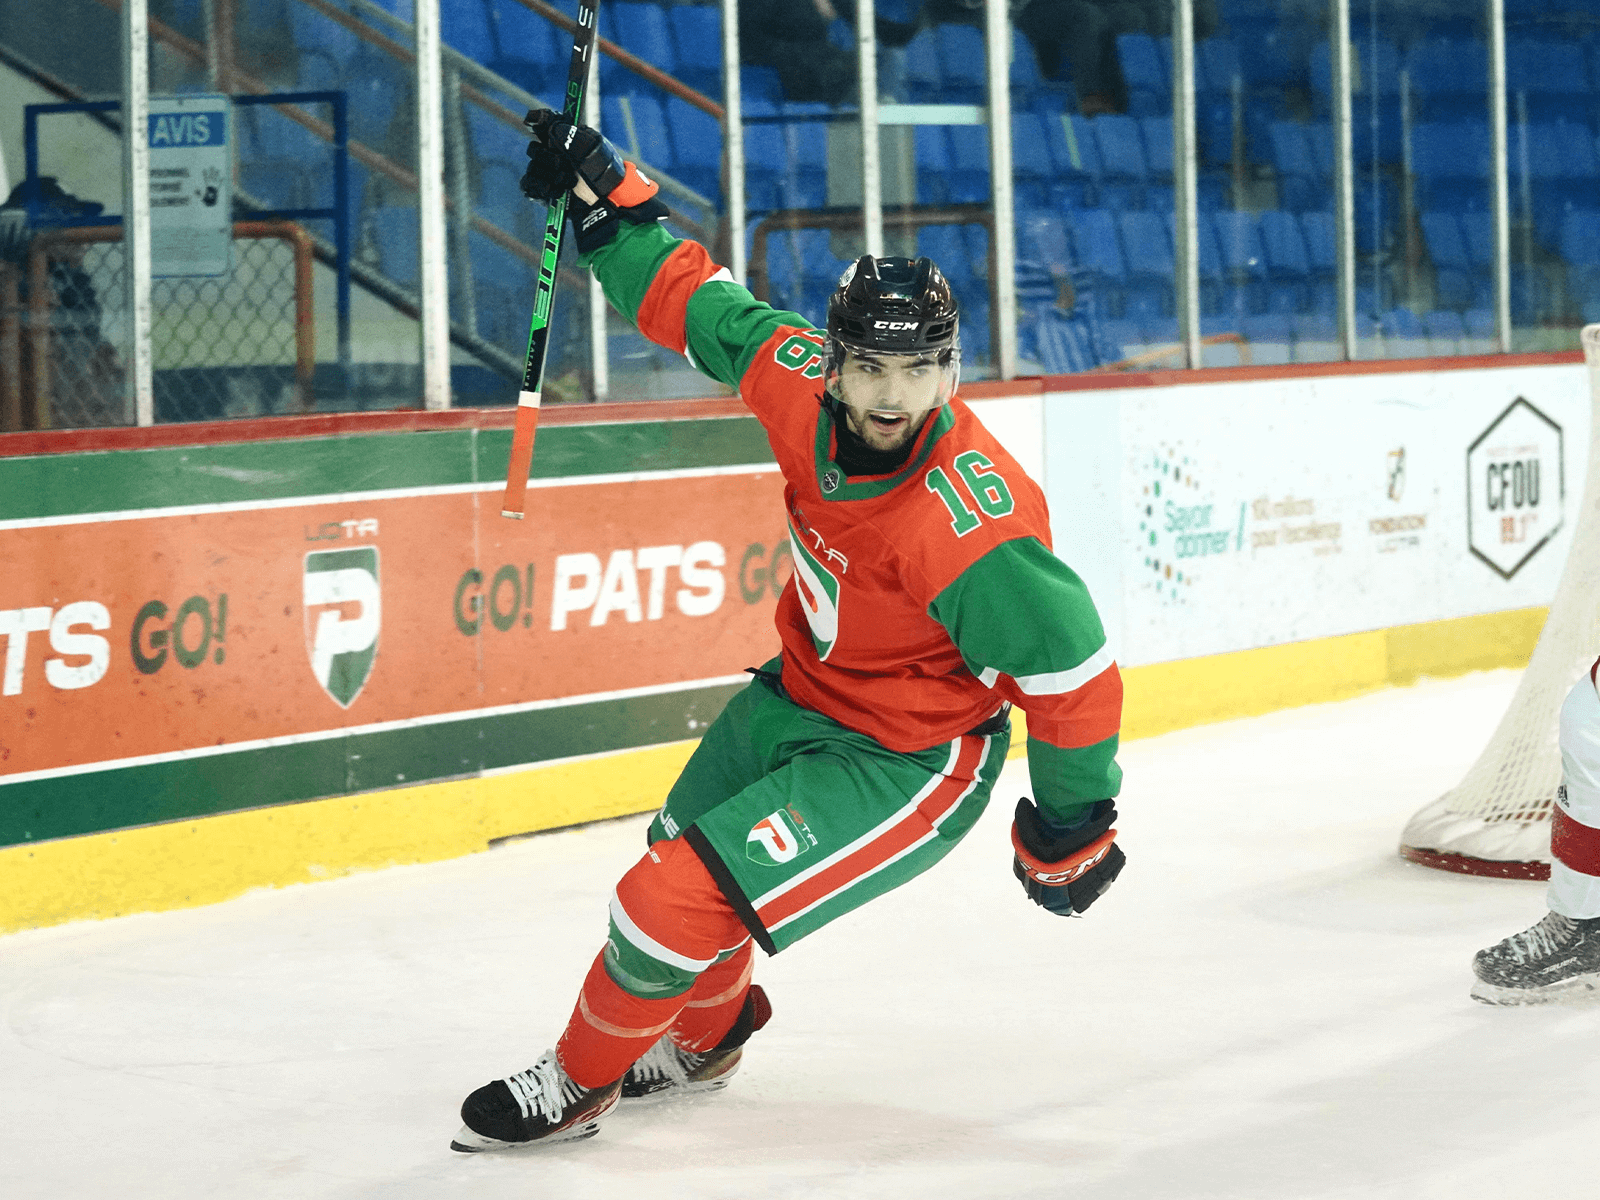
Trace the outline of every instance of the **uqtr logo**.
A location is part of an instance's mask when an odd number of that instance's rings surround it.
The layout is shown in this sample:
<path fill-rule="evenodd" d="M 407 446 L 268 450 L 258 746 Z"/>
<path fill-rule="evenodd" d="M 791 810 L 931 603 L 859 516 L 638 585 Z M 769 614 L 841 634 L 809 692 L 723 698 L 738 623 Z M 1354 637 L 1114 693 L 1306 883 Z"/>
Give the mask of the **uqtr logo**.
<path fill-rule="evenodd" d="M 747 858 L 761 865 L 783 865 L 802 855 L 817 844 L 817 840 L 798 811 L 792 806 L 787 806 L 763 818 L 747 834 Z"/>
<path fill-rule="evenodd" d="M 374 545 L 342 550 L 309 552 L 304 559 L 303 594 L 306 644 L 314 676 L 333 699 L 347 709 L 362 690 L 374 664 L 381 621 L 378 550 Z"/>

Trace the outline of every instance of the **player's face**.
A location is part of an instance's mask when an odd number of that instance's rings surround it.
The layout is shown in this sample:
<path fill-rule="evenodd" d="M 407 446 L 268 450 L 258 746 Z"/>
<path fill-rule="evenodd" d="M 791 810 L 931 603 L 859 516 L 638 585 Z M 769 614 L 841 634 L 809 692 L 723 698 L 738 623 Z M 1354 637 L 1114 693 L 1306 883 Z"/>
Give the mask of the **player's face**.
<path fill-rule="evenodd" d="M 871 354 L 850 350 L 838 372 L 836 388 L 850 426 L 872 449 L 886 451 L 901 448 L 915 437 L 929 415 L 949 398 L 944 394 L 945 371 L 934 354 Z"/>

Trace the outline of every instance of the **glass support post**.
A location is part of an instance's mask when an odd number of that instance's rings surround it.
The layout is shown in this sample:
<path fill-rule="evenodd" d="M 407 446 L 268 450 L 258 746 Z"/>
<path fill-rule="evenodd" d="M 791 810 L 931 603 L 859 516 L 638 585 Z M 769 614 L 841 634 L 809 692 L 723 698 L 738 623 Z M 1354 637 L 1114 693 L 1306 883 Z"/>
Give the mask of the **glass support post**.
<path fill-rule="evenodd" d="M 1173 0 L 1172 98 L 1173 112 L 1173 171 L 1175 190 L 1174 244 L 1175 250 L 1174 292 L 1184 364 L 1191 369 L 1202 365 L 1199 294 L 1198 214 L 1195 139 L 1195 105 L 1192 0 Z"/>
<path fill-rule="evenodd" d="M 1015 288 L 1016 259 L 1009 67 L 1011 44 L 1011 27 L 1006 0 L 986 0 L 986 34 L 988 121 L 993 217 L 990 258 L 990 301 L 996 315 L 996 364 L 999 378 L 1008 380 L 1016 377 L 1018 352 Z"/>
<path fill-rule="evenodd" d="M 740 49 L 738 27 L 738 0 L 722 0 L 722 42 L 724 85 L 724 140 L 727 176 L 726 197 L 726 225 L 728 241 L 728 261 L 730 272 L 742 287 L 747 281 L 746 220 L 746 170 L 742 106 L 742 83 L 740 71 Z"/>
<path fill-rule="evenodd" d="M 1351 88 L 1352 80 L 1352 50 L 1349 33 L 1349 0 L 1329 0 L 1329 26 L 1332 73 L 1336 247 L 1336 302 L 1339 344 L 1343 359 L 1352 360 L 1357 356 L 1355 285 L 1354 172 L 1353 168 Z"/>
<path fill-rule="evenodd" d="M 416 103 L 420 281 L 419 285 L 423 407 L 432 411 L 450 408 L 450 318 L 445 207 L 443 201 L 444 152 L 440 17 L 440 0 L 416 0 L 414 19 L 416 60 Z"/>
<path fill-rule="evenodd" d="M 609 399 L 608 303 L 598 277 L 592 272 L 585 272 L 588 298 L 591 395 L 595 403 Z M 589 76 L 585 87 L 584 100 L 580 121 L 594 129 L 602 129 L 599 64 L 601 55 L 591 54 Z"/>
<path fill-rule="evenodd" d="M 879 258 L 884 254 L 880 133 L 877 73 L 877 49 L 874 0 L 859 0 L 856 13 L 858 60 L 858 84 L 860 107 L 863 229 L 865 252 Z"/>
<path fill-rule="evenodd" d="M 1503 0 L 1487 0 L 1489 118 L 1491 142 L 1491 207 L 1494 237 L 1494 259 L 1493 278 L 1496 339 L 1500 353 L 1510 353 L 1512 328 L 1510 309 L 1510 260 L 1508 140 L 1506 103 L 1504 13 Z"/>
<path fill-rule="evenodd" d="M 140 426 L 154 425 L 151 289 L 152 285 L 149 128 L 149 37 L 147 0 L 123 0 L 121 21 L 124 209 L 123 233 L 126 267 L 126 311 L 129 316 L 130 405 L 133 422 Z"/>

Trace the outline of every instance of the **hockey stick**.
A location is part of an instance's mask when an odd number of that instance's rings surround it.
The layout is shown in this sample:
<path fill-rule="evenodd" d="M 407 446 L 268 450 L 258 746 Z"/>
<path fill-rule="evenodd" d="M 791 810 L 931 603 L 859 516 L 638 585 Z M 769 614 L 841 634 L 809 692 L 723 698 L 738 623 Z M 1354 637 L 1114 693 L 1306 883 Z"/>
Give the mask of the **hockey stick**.
<path fill-rule="evenodd" d="M 509 464 L 502 504 L 502 517 L 521 520 L 524 514 L 526 487 L 530 470 L 548 349 L 549 324 L 569 196 L 562 194 L 550 204 L 540 262 L 522 384 L 519 393 Z M 596 36 L 598 0 L 579 0 L 577 26 L 562 115 L 565 120 L 575 124 L 579 121 Z"/>

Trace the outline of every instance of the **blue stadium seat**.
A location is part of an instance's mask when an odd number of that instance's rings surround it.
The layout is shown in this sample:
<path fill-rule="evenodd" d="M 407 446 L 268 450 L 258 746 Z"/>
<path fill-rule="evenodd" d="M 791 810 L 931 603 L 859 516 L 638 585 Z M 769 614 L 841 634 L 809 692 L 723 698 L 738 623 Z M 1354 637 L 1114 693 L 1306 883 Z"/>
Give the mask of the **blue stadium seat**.
<path fill-rule="evenodd" d="M 602 29 L 609 23 L 608 36 L 624 49 L 653 66 L 675 76 L 680 73 L 666 11 L 657 4 L 620 1 L 612 4 L 603 4 L 600 9 Z M 601 93 L 636 93 L 655 87 L 639 75 L 608 56 L 601 56 Z"/>
<path fill-rule="evenodd" d="M 1407 358 L 1426 357 L 1430 350 L 1428 332 L 1423 320 L 1411 310 L 1403 307 L 1397 307 L 1384 312 L 1379 319 L 1379 331 L 1385 343 L 1385 355 L 1392 358 L 1399 357 Z"/>
<path fill-rule="evenodd" d="M 1486 210 L 1489 199 L 1489 140 L 1486 122 L 1481 121 L 1420 122 L 1413 129 L 1412 156 L 1417 206 L 1421 209 Z"/>
<path fill-rule="evenodd" d="M 958 295 L 971 292 L 977 285 L 978 273 L 975 269 L 974 256 L 964 227 L 951 225 L 926 225 L 917 230 L 917 254 L 933 259 Z"/>
<path fill-rule="evenodd" d="M 1171 110 L 1170 85 L 1156 40 L 1145 33 L 1126 33 L 1116 36 L 1116 50 L 1128 96 L 1128 112 L 1135 116 L 1152 115 Z"/>
<path fill-rule="evenodd" d="M 667 99 L 665 110 L 672 142 L 674 163 L 673 173 L 684 183 L 706 197 L 716 202 L 721 196 L 721 127 L 717 120 L 703 111 L 676 97 Z"/>
<path fill-rule="evenodd" d="M 1267 305 L 1268 312 L 1297 312 L 1309 307 L 1309 286 L 1312 274 L 1309 255 L 1299 221 L 1294 214 L 1280 210 L 1271 210 L 1261 213 L 1260 227 L 1269 283 Z"/>
<path fill-rule="evenodd" d="M 1372 44 L 1364 37 L 1352 42 L 1353 64 L 1352 99 L 1355 119 L 1360 120 L 1366 116 L 1371 102 L 1371 89 L 1376 85 L 1380 107 L 1394 106 L 1399 92 L 1399 77 L 1402 66 L 1400 54 L 1393 42 L 1381 36 L 1376 42 L 1375 65 L 1367 60 L 1372 56 Z M 1330 44 L 1324 39 L 1313 45 L 1310 56 L 1310 72 L 1314 110 L 1319 117 L 1327 117 L 1331 111 L 1332 78 Z"/>
<path fill-rule="evenodd" d="M 1051 105 L 1038 109 L 1057 174 L 1050 188 L 1050 204 L 1064 207 L 1081 208 L 1090 206 L 1098 200 L 1096 183 L 1101 173 L 1097 141 L 1089 121 L 1075 114 L 1065 113 Z"/>
<path fill-rule="evenodd" d="M 826 202 L 827 166 L 828 155 L 826 126 L 817 122 L 801 121 L 789 123 L 786 127 L 786 141 L 789 148 L 790 172 L 786 180 L 787 206 L 809 208 L 822 207 Z"/>
<path fill-rule="evenodd" d="M 930 101 L 942 99 L 944 94 L 944 84 L 937 40 L 933 29 L 923 29 L 905 46 L 905 79 L 909 99 L 913 101 Z"/>
<path fill-rule="evenodd" d="M 303 56 L 310 50 L 330 55 L 342 70 L 352 59 L 363 44 L 355 33 L 313 9 L 297 3 L 290 7 L 289 16 L 296 47 Z"/>
<path fill-rule="evenodd" d="M 1291 316 L 1270 312 L 1260 315 L 1247 315 L 1238 321 L 1238 331 L 1248 340 L 1250 365 L 1282 365 L 1292 361 L 1293 326 Z"/>
<path fill-rule="evenodd" d="M 986 126 L 961 125 L 949 127 L 948 132 L 951 155 L 951 173 L 948 180 L 950 202 L 955 203 L 982 203 L 988 201 L 990 193 L 988 131 Z"/>
<path fill-rule="evenodd" d="M 721 87 L 722 37 L 720 8 L 697 5 L 673 5 L 668 14 L 678 67 L 678 78 L 710 96 L 719 96 Z"/>
<path fill-rule="evenodd" d="M 1112 212 L 1102 209 L 1086 209 L 1066 214 L 1066 221 L 1071 232 L 1077 265 L 1088 273 L 1093 280 L 1112 284 L 1122 284 L 1127 278 L 1127 268 Z"/>
<path fill-rule="evenodd" d="M 1574 208 L 1565 214 L 1561 225 L 1559 245 L 1561 255 L 1568 267 L 1567 277 L 1569 296 L 1579 307 L 1588 321 L 1600 302 L 1600 212 L 1592 208 Z"/>
<path fill-rule="evenodd" d="M 1436 356 L 1447 356 L 1461 353 L 1463 340 L 1467 337 L 1465 323 L 1460 313 L 1446 309 L 1437 309 L 1422 315 L 1421 320 L 1428 345 L 1427 353 Z"/>
<path fill-rule="evenodd" d="M 1142 117 L 1138 120 L 1144 146 L 1149 178 L 1154 182 L 1170 182 L 1173 177 L 1172 165 L 1173 159 L 1173 128 L 1171 115 Z"/>
<path fill-rule="evenodd" d="M 1509 97 L 1522 93 L 1530 120 L 1577 120 L 1587 117 L 1590 104 L 1590 85 L 1584 46 L 1577 42 L 1508 36 L 1506 43 L 1506 88 Z"/>
<path fill-rule="evenodd" d="M 1554 245 L 1559 237 L 1563 213 L 1572 208 L 1590 208 L 1600 187 L 1600 162 L 1596 156 L 1594 141 L 1587 126 L 1562 122 L 1511 124 L 1508 129 L 1508 156 L 1514 196 L 1519 189 L 1523 157 L 1527 163 L 1534 221 L 1539 240 L 1546 245 Z M 1524 156 L 1524 133 L 1526 137 L 1526 151 Z"/>
<path fill-rule="evenodd" d="M 1148 179 L 1149 171 L 1137 122 L 1132 116 L 1104 115 L 1092 119 L 1089 123 L 1094 132 L 1101 164 L 1100 201 L 1104 207 L 1121 209 L 1142 207 L 1144 203 L 1143 188 Z"/>
<path fill-rule="evenodd" d="M 652 96 L 607 96 L 601 95 L 602 132 L 628 156 L 671 172 L 677 163 L 663 106 Z"/>
<path fill-rule="evenodd" d="M 561 93 L 568 70 L 572 46 L 570 36 L 558 31 L 552 23 L 511 0 L 493 0 L 498 55 L 490 65 L 492 69 L 536 95 L 553 100 Z"/>
<path fill-rule="evenodd" d="M 475 154 L 479 159 L 496 159 L 526 163 L 525 151 L 528 140 L 526 132 L 513 128 L 474 104 L 468 103 L 464 105 L 470 140 Z"/>
<path fill-rule="evenodd" d="M 1243 76 L 1237 47 L 1231 39 L 1223 37 L 1212 37 L 1195 43 L 1194 51 L 1195 67 L 1195 85 L 1197 93 L 1231 94 L 1235 78 L 1239 79 L 1242 87 Z"/>
<path fill-rule="evenodd" d="M 1406 54 L 1405 64 L 1413 91 L 1415 116 L 1420 120 L 1443 121 L 1482 117 L 1487 107 L 1487 51 L 1483 44 L 1475 40 L 1440 38 L 1418 42 Z"/>
<path fill-rule="evenodd" d="M 776 106 L 782 103 L 783 95 L 780 77 L 774 67 L 743 65 L 740 70 L 741 101 L 746 119 L 756 115 L 756 105 L 762 102 L 770 103 L 776 112 Z"/>
<path fill-rule="evenodd" d="M 486 285 L 504 288 L 524 298 L 530 312 L 534 280 L 532 270 L 528 264 L 476 230 L 469 232 L 468 243 L 475 287 Z"/>
<path fill-rule="evenodd" d="M 441 0 L 440 25 L 442 38 L 445 43 L 474 61 L 487 64 L 498 56 L 497 40 L 490 19 L 489 0 Z"/>
<path fill-rule="evenodd" d="M 521 227 L 532 223 L 530 210 L 536 210 L 539 216 L 544 216 L 544 205 L 535 205 L 521 194 L 519 181 L 525 165 L 514 160 L 480 159 L 480 185 L 476 213 L 491 223 L 509 232 L 520 234 L 528 231 Z"/>
<path fill-rule="evenodd" d="M 1038 190 L 1040 198 L 1033 203 L 1021 207 L 1041 207 L 1050 182 L 1056 176 L 1056 168 L 1050 152 L 1049 141 L 1044 122 L 1035 112 L 1019 111 L 1012 115 L 1012 148 L 1014 172 L 1019 188 L 1033 184 Z"/>
<path fill-rule="evenodd" d="M 965 103 L 986 103 L 987 81 L 985 40 L 982 31 L 971 25 L 945 23 L 935 26 L 938 54 L 946 101 Z"/>
<path fill-rule="evenodd" d="M 917 200 L 923 204 L 944 204 L 950 202 L 950 175 L 953 170 L 947 130 L 944 126 L 919 125 L 914 128 L 914 158 L 917 174 Z"/>
<path fill-rule="evenodd" d="M 1265 310 L 1267 295 L 1265 284 L 1268 273 L 1258 220 L 1252 213 L 1238 211 L 1218 211 L 1214 216 L 1221 261 L 1225 280 L 1221 305 L 1224 311 L 1258 313 Z"/>
<path fill-rule="evenodd" d="M 1167 219 L 1153 212 L 1143 211 L 1128 211 L 1117 214 L 1117 222 L 1128 265 L 1128 286 L 1124 294 L 1124 315 L 1138 319 L 1162 316 L 1171 313 L 1173 306 L 1172 285 L 1174 259 Z"/>
<path fill-rule="evenodd" d="M 1440 307 L 1453 310 L 1464 310 L 1472 304 L 1474 293 L 1474 265 L 1471 261 L 1457 214 L 1447 211 L 1430 211 L 1420 214 L 1419 220 L 1430 259 L 1435 269 L 1435 302 Z"/>
<path fill-rule="evenodd" d="M 385 207 L 373 208 L 369 214 L 374 241 L 378 249 L 380 268 L 387 277 L 403 287 L 415 288 L 419 277 L 419 238 L 416 209 L 407 207 Z"/>
<path fill-rule="evenodd" d="M 344 70 L 337 60 L 328 52 L 317 49 L 301 50 L 297 67 L 296 86 L 298 90 L 309 91 L 338 90 L 343 84 Z"/>
<path fill-rule="evenodd" d="M 744 132 L 746 187 L 746 209 L 753 212 L 765 212 L 784 207 L 783 186 L 789 174 L 789 152 L 784 128 L 776 123 L 746 125 Z"/>
<path fill-rule="evenodd" d="M 1050 86 L 1040 73 L 1036 56 L 1031 43 L 1021 31 L 1013 29 L 1012 56 L 1009 71 L 1009 79 L 1014 109 L 1023 110 L 1031 104 L 1033 96 Z"/>

